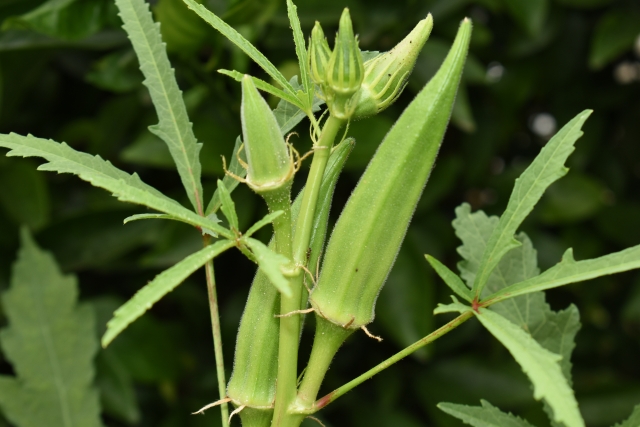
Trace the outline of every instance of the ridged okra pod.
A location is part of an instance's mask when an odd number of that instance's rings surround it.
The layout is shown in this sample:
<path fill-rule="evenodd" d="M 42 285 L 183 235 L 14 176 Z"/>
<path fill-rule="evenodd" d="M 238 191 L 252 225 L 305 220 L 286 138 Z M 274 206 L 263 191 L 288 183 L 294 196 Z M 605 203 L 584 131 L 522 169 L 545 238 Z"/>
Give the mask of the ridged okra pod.
<path fill-rule="evenodd" d="M 381 144 L 347 203 L 335 227 L 328 244 L 319 282 L 309 298 L 318 315 L 339 326 L 349 329 L 359 328 L 373 321 L 375 304 L 379 292 L 392 266 L 419 198 L 431 171 L 449 120 L 466 57 L 471 33 L 471 21 L 463 20 L 451 50 L 439 70 L 404 112 Z"/>
<path fill-rule="evenodd" d="M 262 271 L 258 270 L 253 282 L 239 327 L 235 351 L 233 372 L 227 388 L 227 395 L 236 406 L 246 406 L 240 415 L 244 427 L 265 427 L 270 424 L 275 396 L 279 331 L 279 319 L 275 317 L 279 313 L 280 305 L 279 293 Z M 347 139 L 334 148 L 325 171 L 314 221 L 308 264 L 309 270 L 314 273 L 316 262 L 321 253 L 324 244 L 331 201 L 336 182 L 355 141 Z M 291 207 L 292 219 L 295 227 L 302 196 L 298 196 Z M 269 247 L 276 247 L 273 239 Z"/>

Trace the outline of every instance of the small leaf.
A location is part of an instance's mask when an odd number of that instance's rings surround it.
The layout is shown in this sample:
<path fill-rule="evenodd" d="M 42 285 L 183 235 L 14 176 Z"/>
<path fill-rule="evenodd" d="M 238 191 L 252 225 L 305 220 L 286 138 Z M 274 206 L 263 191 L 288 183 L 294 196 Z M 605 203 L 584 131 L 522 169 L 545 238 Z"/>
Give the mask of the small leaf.
<path fill-rule="evenodd" d="M 260 241 L 252 238 L 241 239 L 252 251 L 260 268 L 278 290 L 287 297 L 291 297 L 291 290 L 289 280 L 284 275 L 282 269 L 290 264 L 290 260 L 286 257 L 273 251 Z"/>
<path fill-rule="evenodd" d="M 303 88 L 306 95 L 307 101 L 303 107 L 304 110 L 310 111 L 313 103 L 314 95 L 314 85 L 311 80 L 308 58 L 305 39 L 301 29 L 300 22 L 297 13 L 297 7 L 293 4 L 292 0 L 287 0 L 287 8 L 289 20 L 293 33 L 300 70 L 300 74 Z"/>
<path fill-rule="evenodd" d="M 583 134 L 581 127 L 592 112 L 591 110 L 585 110 L 563 127 L 545 146 L 531 164 L 516 181 L 506 209 L 501 217 L 486 246 L 478 272 L 474 280 L 473 291 L 479 297 L 493 270 L 507 252 L 523 244 L 514 238 L 514 234 L 539 200 L 548 186 L 566 174 L 567 170 L 564 164 L 569 155 L 573 152 L 576 140 Z"/>
<path fill-rule="evenodd" d="M 637 405 L 634 409 L 630 417 L 626 420 L 619 424 L 617 424 L 613 427 L 635 427 L 640 425 L 640 405 Z"/>
<path fill-rule="evenodd" d="M 580 414 L 574 394 L 563 374 L 559 363 L 562 357 L 545 349 L 527 333 L 500 315 L 490 310 L 480 308 L 476 316 L 485 327 L 506 347 L 528 376 L 534 387 L 534 397 L 538 400 L 544 398 L 547 404 L 553 409 L 555 421 L 562 422 L 568 427 L 584 427 L 584 422 Z"/>
<path fill-rule="evenodd" d="M 235 205 L 232 199 L 229 191 L 221 180 L 217 181 L 218 192 L 222 205 L 221 209 L 231 228 L 237 230 L 239 229 L 238 222 L 238 218 Z"/>
<path fill-rule="evenodd" d="M 98 345 L 95 335 L 95 320 L 92 308 L 84 304 L 78 304 L 78 287 L 75 277 L 62 275 L 52 256 L 38 247 L 26 230 L 22 230 L 21 248 L 13 270 L 10 289 L 2 296 L 2 303 L 9 325 L 0 332 L 0 342 L 7 360 L 12 362 L 16 377 L 0 375 L 0 407 L 3 413 L 13 424 L 23 427 L 55 426 L 66 427 L 102 427 L 98 393 L 92 384 L 94 375 L 93 361 Z"/>
<path fill-rule="evenodd" d="M 282 90 L 277 88 L 261 79 L 252 76 L 253 83 L 258 89 L 268 93 L 297 106 L 302 109 L 307 107 L 303 105 L 298 97 L 290 94 Z M 245 74 L 235 71 L 220 69 L 219 73 L 230 77 L 239 82 L 241 82 Z"/>
<path fill-rule="evenodd" d="M 141 289 L 127 302 L 115 311 L 114 316 L 107 324 L 107 330 L 102 339 L 102 344 L 104 348 L 130 324 L 145 313 L 154 304 L 184 281 L 190 275 L 216 256 L 235 245 L 235 241 L 222 240 L 214 243 L 187 257 L 177 264 L 161 273 Z"/>
<path fill-rule="evenodd" d="M 74 174 L 96 186 L 112 192 L 119 200 L 143 205 L 175 217 L 194 226 L 208 229 L 225 237 L 232 238 L 233 233 L 209 219 L 202 217 L 187 209 L 174 200 L 169 198 L 154 188 L 141 181 L 137 174 L 131 175 L 115 167 L 109 162 L 99 157 L 76 151 L 64 143 L 58 143 L 54 141 L 37 138 L 30 135 L 26 136 L 11 134 L 0 134 L 0 146 L 11 149 L 6 156 L 41 157 L 49 161 L 38 168 L 40 170 Z"/>
<path fill-rule="evenodd" d="M 245 177 L 247 171 L 243 168 L 238 159 L 240 148 L 242 145 L 242 141 L 239 135 L 235 143 L 233 151 L 231 155 L 228 171 L 241 178 Z M 214 215 L 215 217 L 215 213 L 221 206 L 220 196 L 217 189 L 209 203 L 205 212 L 207 217 Z M 224 175 L 223 182 L 230 193 L 238 186 L 239 182 L 237 179 L 227 174 Z M 246 162 L 246 158 L 244 153 L 240 153 L 242 160 Z"/>
<path fill-rule="evenodd" d="M 283 99 L 282 98 L 274 112 L 274 114 L 284 136 L 290 131 L 307 116 L 306 112 L 301 109 L 298 104 L 289 102 Z M 317 112 L 324 103 L 324 101 L 316 96 L 314 96 L 312 107 L 312 112 Z M 290 83 L 296 91 L 302 87 L 298 82 L 298 76 L 294 76 L 290 81 Z"/>
<path fill-rule="evenodd" d="M 568 284 L 587 280 L 602 276 L 630 270 L 640 268 L 640 245 L 638 245 L 618 252 L 593 259 L 575 262 L 572 249 L 568 249 L 563 256 L 561 262 L 535 277 L 507 287 L 489 296 L 485 300 L 499 301 L 521 295 L 553 288 Z"/>
<path fill-rule="evenodd" d="M 434 314 L 439 314 L 452 312 L 456 312 L 462 314 L 468 312 L 472 310 L 472 308 L 459 302 L 455 296 L 451 295 L 451 297 L 454 302 L 451 304 L 444 304 L 440 303 L 434 311 Z"/>
<path fill-rule="evenodd" d="M 202 200 L 201 167 L 199 156 L 202 144 L 196 142 L 181 91 L 178 86 L 161 37 L 158 24 L 154 22 L 148 4 L 143 0 L 115 0 L 126 30 L 136 52 L 145 79 L 143 83 L 148 87 L 160 123 L 148 129 L 166 143 L 173 158 L 189 199 L 197 213 L 203 214 Z"/>
<path fill-rule="evenodd" d="M 442 411 L 459 419 L 469 425 L 476 427 L 533 427 L 530 423 L 509 413 L 504 413 L 485 400 L 481 400 L 482 406 L 471 406 L 448 403 L 441 403 L 437 405 Z"/>
<path fill-rule="evenodd" d="M 472 294 L 459 277 L 447 267 L 435 258 L 429 255 L 425 255 L 427 260 L 442 279 L 450 288 L 452 290 L 461 297 L 469 302 L 473 300 Z"/>
<path fill-rule="evenodd" d="M 273 222 L 277 218 L 285 212 L 283 211 L 277 211 L 270 213 L 254 224 L 243 234 L 248 237 L 249 237 L 257 231 L 266 225 Z"/>
<path fill-rule="evenodd" d="M 286 90 L 295 96 L 295 92 L 289 83 L 279 70 L 260 52 L 247 40 L 243 36 L 213 13 L 204 6 L 199 4 L 193 0 L 184 0 L 188 7 L 198 14 L 202 18 L 243 51 L 252 59 L 270 76 Z"/>

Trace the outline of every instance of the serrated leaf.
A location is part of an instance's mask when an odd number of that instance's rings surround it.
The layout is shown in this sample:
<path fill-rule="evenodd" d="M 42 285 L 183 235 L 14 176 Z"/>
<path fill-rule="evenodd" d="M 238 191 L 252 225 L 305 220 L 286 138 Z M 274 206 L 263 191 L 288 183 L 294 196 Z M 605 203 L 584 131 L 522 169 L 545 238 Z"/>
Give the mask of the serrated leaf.
<path fill-rule="evenodd" d="M 149 219 L 160 219 L 177 221 L 192 225 L 190 223 L 174 216 L 166 214 L 136 214 L 128 217 L 123 220 L 123 225 L 135 221 Z M 207 228 L 201 228 L 202 232 L 210 235 L 217 238 L 218 234 L 211 230 Z M 219 223 L 220 221 L 215 214 L 210 214 L 207 219 L 216 223 Z"/>
<path fill-rule="evenodd" d="M 626 420 L 621 423 L 614 426 L 612 427 L 635 427 L 640 426 L 640 405 L 636 405 L 630 417 Z"/>
<path fill-rule="evenodd" d="M 290 94 L 276 87 L 261 79 L 251 76 L 253 82 L 257 89 L 261 90 L 284 100 L 301 108 L 305 108 L 298 97 Z M 244 74 L 234 70 L 219 69 L 219 73 L 230 77 L 239 82 L 241 82 L 244 76 Z"/>
<path fill-rule="evenodd" d="M 306 112 L 301 109 L 298 105 L 282 99 L 273 111 L 282 133 L 284 135 L 290 131 L 307 116 Z M 311 106 L 312 112 L 317 112 L 324 103 L 324 101 L 316 96 L 314 96 L 312 107 Z M 289 82 L 297 92 L 302 86 L 298 83 L 298 76 L 293 76 Z"/>
<path fill-rule="evenodd" d="M 277 218 L 285 212 L 280 210 L 266 215 L 260 220 L 254 224 L 246 231 L 245 236 L 249 237 L 261 228 L 268 224 L 273 222 Z"/>
<path fill-rule="evenodd" d="M 49 161 L 38 168 L 39 170 L 54 171 L 61 173 L 72 173 L 95 186 L 108 190 L 119 200 L 143 205 L 168 214 L 197 227 L 210 230 L 223 236 L 230 238 L 234 235 L 228 230 L 209 219 L 202 217 L 187 209 L 174 200 L 169 198 L 154 188 L 141 181 L 137 174 L 130 175 L 114 166 L 108 161 L 103 160 L 100 156 L 94 156 L 74 150 L 66 144 L 34 137 L 30 135 L 26 136 L 11 134 L 0 134 L 0 147 L 9 148 L 7 156 L 36 157 L 41 157 Z"/>
<path fill-rule="evenodd" d="M 201 167 L 199 156 L 201 145 L 196 141 L 181 92 L 178 86 L 162 40 L 158 24 L 154 23 L 148 4 L 143 0 L 115 0 L 124 23 L 123 27 L 128 34 L 140 63 L 140 67 L 145 77 L 144 84 L 148 88 L 160 122 L 149 129 L 166 143 L 173 158 L 189 199 L 197 213 L 203 214 L 202 198 Z"/>
<path fill-rule="evenodd" d="M 235 204 L 232 199 L 229 191 L 226 187 L 222 180 L 217 181 L 218 192 L 221 202 L 221 209 L 231 228 L 237 230 L 239 229 L 238 220 Z"/>
<path fill-rule="evenodd" d="M 446 413 L 455 417 L 461 420 L 467 424 L 476 427 L 533 427 L 530 423 L 509 413 L 504 413 L 485 400 L 481 400 L 481 406 L 470 406 L 451 403 L 439 403 L 437 407 Z"/>
<path fill-rule="evenodd" d="M 234 29 L 205 7 L 193 0 L 183 0 L 189 8 L 199 15 L 203 19 L 243 51 L 267 73 L 272 78 L 282 86 L 287 91 L 295 96 L 296 93 L 286 79 L 274 65 L 246 39 Z"/>
<path fill-rule="evenodd" d="M 480 308 L 476 316 L 485 327 L 507 348 L 514 358 L 518 362 L 533 384 L 534 388 L 534 396 L 537 400 L 544 399 L 553 410 L 555 421 L 564 423 L 568 427 L 584 427 L 584 422 L 580 414 L 574 394 L 562 372 L 560 364 L 561 356 L 545 349 L 527 333 L 500 315 L 490 310 Z"/>
<path fill-rule="evenodd" d="M 531 164 L 516 181 L 506 209 L 493 232 L 486 246 L 479 269 L 474 281 L 473 290 L 476 296 L 480 296 L 493 270 L 507 252 L 522 244 L 513 237 L 522 222 L 529 214 L 548 186 L 566 174 L 567 169 L 564 165 L 567 158 L 574 151 L 574 143 L 582 134 L 581 127 L 592 112 L 586 109 L 568 123 L 548 142 Z"/>
<path fill-rule="evenodd" d="M 309 68 L 308 56 L 307 52 L 305 39 L 301 29 L 300 22 L 297 13 L 297 7 L 293 4 L 292 0 L 287 0 L 287 8 L 289 21 L 293 32 L 295 46 L 298 59 L 302 84 L 306 100 L 304 104 L 303 109 L 310 111 L 313 103 L 314 95 L 314 85 L 311 79 Z"/>
<path fill-rule="evenodd" d="M 451 304 L 445 304 L 439 303 L 434 312 L 434 314 L 440 314 L 445 313 L 456 312 L 462 314 L 471 311 L 472 309 L 471 307 L 461 303 L 458 300 L 455 296 L 451 295 L 450 297 L 454 302 Z"/>
<path fill-rule="evenodd" d="M 102 338 L 102 346 L 105 347 L 131 323 L 141 316 L 163 297 L 174 289 L 193 273 L 213 258 L 235 245 L 235 241 L 220 240 L 187 257 L 172 267 L 159 274 L 150 282 L 141 289 L 127 302 L 115 311 L 114 316 L 107 324 L 107 330 Z"/>
<path fill-rule="evenodd" d="M 278 254 L 270 249 L 264 243 L 252 238 L 245 238 L 243 240 L 253 253 L 260 268 L 278 290 L 287 297 L 291 297 L 291 291 L 289 281 L 283 274 L 283 269 L 290 264 L 290 260 L 284 255 Z"/>
<path fill-rule="evenodd" d="M 427 260 L 442 279 L 455 293 L 469 302 L 472 302 L 473 298 L 469 290 L 458 276 L 442 263 L 430 255 L 425 255 Z"/>
<path fill-rule="evenodd" d="M 102 427 L 98 392 L 92 384 L 94 375 L 93 361 L 98 345 L 95 335 L 95 319 L 92 307 L 77 303 L 78 288 L 75 276 L 63 276 L 51 254 L 40 250 L 27 231 L 23 229 L 21 248 L 14 266 L 10 289 L 2 296 L 2 302 L 9 326 L 0 332 L 0 342 L 5 355 L 13 365 L 16 377 L 0 376 L 0 407 L 5 416 L 13 423 L 22 427 L 60 426 L 65 427 Z"/>

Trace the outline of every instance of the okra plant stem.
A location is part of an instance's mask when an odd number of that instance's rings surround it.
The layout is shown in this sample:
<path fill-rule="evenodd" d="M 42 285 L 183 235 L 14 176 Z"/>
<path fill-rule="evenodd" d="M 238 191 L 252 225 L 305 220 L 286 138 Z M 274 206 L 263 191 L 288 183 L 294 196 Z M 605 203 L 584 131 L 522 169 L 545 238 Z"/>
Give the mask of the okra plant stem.
<path fill-rule="evenodd" d="M 222 348 L 222 343 L 218 305 L 215 279 L 214 272 L 213 260 L 209 260 L 205 265 L 206 277 L 212 329 L 214 344 L 214 351 L 217 375 L 219 394 L 221 400 L 226 396 L 226 379 Z M 220 404 L 222 423 L 222 427 L 229 427 L 228 420 L 229 415 L 227 402 Z M 210 245 L 210 237 L 206 234 L 203 238 L 204 247 Z"/>
<path fill-rule="evenodd" d="M 423 346 L 427 345 L 451 331 L 473 317 L 473 311 L 469 311 L 462 314 L 433 332 L 389 358 L 373 368 L 328 394 L 318 400 L 312 405 L 306 408 L 298 407 L 294 408 L 295 412 L 302 414 L 313 414 L 357 386 L 394 364 L 411 354 Z"/>
<path fill-rule="evenodd" d="M 318 196 L 325 168 L 335 139 L 342 124 L 343 120 L 330 116 L 322 130 L 321 136 L 316 146 L 301 205 L 293 241 L 293 261 L 295 265 L 304 265 L 311 234 Z M 301 323 L 297 314 L 280 318 L 280 328 L 276 400 L 272 427 L 285 427 L 294 420 L 287 413 L 287 409 L 296 397 L 297 385 L 297 379 L 298 349 Z M 281 314 L 288 314 L 301 309 L 301 299 L 303 283 L 303 271 L 300 268 L 290 282 L 292 293 L 291 297 L 281 296 Z"/>

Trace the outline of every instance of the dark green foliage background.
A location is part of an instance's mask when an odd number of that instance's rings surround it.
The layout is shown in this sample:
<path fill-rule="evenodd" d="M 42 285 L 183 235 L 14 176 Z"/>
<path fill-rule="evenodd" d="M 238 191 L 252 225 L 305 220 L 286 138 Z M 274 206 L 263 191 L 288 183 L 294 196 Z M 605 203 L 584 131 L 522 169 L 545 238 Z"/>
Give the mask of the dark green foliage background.
<path fill-rule="evenodd" d="M 430 253 L 453 267 L 459 258 L 451 222 L 455 207 L 465 201 L 492 214 L 502 212 L 515 179 L 546 141 L 531 130 L 535 115 L 548 112 L 559 126 L 587 107 L 595 110 L 570 161 L 571 173 L 552 187 L 523 227 L 534 241 L 543 270 L 557 262 L 565 248 L 574 246 L 577 259 L 596 257 L 640 243 L 640 52 L 633 54 L 633 45 L 640 32 L 640 4 L 634 0 L 395 0 L 361 0 L 339 1 L 297 0 L 297 6 L 305 33 L 319 19 L 328 35 L 334 33 L 342 7 L 349 6 L 364 50 L 388 50 L 430 11 L 434 16 L 434 29 L 405 92 L 394 106 L 375 118 L 352 123 L 350 133 L 358 141 L 333 201 L 335 218 L 373 152 L 397 116 L 441 63 L 461 19 L 468 15 L 475 21 L 471 52 L 454 119 L 396 265 L 379 299 L 376 319 L 369 330 L 386 338 L 381 345 L 359 333 L 348 341 L 331 368 L 323 391 L 330 391 L 424 335 L 447 319 L 430 314 L 438 301 L 448 301 L 449 290 L 434 276 L 421 254 Z M 166 148 L 145 129 L 157 120 L 112 0 L 76 0 L 44 17 L 33 13 L 43 0 L 0 0 L 0 131 L 48 137 L 105 158 L 187 204 Z M 0 158 L 0 290 L 6 288 L 17 248 L 19 224 L 29 225 L 41 246 L 53 252 L 64 271 L 78 274 L 83 301 L 93 301 L 102 329 L 112 310 L 163 269 L 200 247 L 198 232 L 178 223 L 142 221 L 122 226 L 122 219 L 142 209 L 123 204 L 72 176 L 36 172 L 37 160 Z M 216 426 L 220 419 L 215 409 L 202 416 L 188 415 L 217 397 L 204 274 L 198 273 L 157 305 L 113 343 L 97 360 L 98 382 L 103 393 L 104 419 L 107 426 Z M 460 424 L 434 407 L 440 401 L 478 405 L 481 397 L 542 427 L 549 424 L 526 379 L 507 352 L 473 321 L 375 378 L 328 407 L 321 415 L 327 426 L 456 426 Z M 632 272 L 548 292 L 548 299 L 555 310 L 574 303 L 579 307 L 583 325 L 573 357 L 574 386 L 588 427 L 609 426 L 627 417 L 640 399 L 640 273 Z M 214 71 L 226 67 L 261 76 L 261 70 L 174 0 L 161 0 L 155 6 L 199 140 L 205 144 L 201 156 L 207 198 L 222 172 L 221 154 L 229 155 L 239 131 L 239 85 Z M 237 28 L 289 76 L 296 74 L 295 54 L 284 5 L 280 0 L 204 0 L 205 4 Z M 255 267 L 235 251 L 216 261 L 227 367 L 230 375 L 235 333 Z M 262 201 L 241 185 L 233 195 L 244 227 L 267 212 Z M 638 80 L 623 85 L 615 76 L 621 64 L 637 69 Z M 305 124 L 292 139 L 303 152 L 309 144 Z M 308 322 L 301 349 L 309 352 L 313 322 Z M 499 64 L 504 68 L 501 79 L 487 79 L 487 70 Z M 0 374 L 13 372 L 0 353 Z M 125 397 L 133 384 L 137 406 Z"/>

